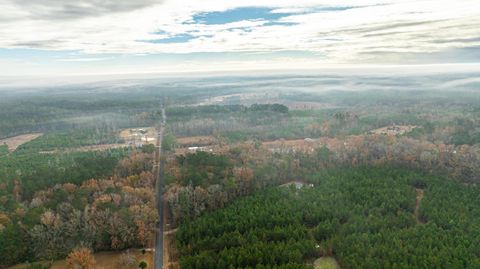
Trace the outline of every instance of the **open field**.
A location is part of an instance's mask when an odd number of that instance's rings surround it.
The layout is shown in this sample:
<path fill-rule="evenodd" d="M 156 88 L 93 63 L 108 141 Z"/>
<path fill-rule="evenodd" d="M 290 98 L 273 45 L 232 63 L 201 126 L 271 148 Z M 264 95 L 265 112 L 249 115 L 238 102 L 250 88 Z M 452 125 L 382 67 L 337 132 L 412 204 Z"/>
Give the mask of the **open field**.
<path fill-rule="evenodd" d="M 155 144 L 156 140 L 155 128 L 153 127 L 143 127 L 141 128 L 130 128 L 122 130 L 119 134 L 121 138 L 125 140 L 126 144 L 133 145 L 154 144 Z"/>
<path fill-rule="evenodd" d="M 219 139 L 213 136 L 191 136 L 189 137 L 184 137 L 176 138 L 177 147 L 175 150 L 175 155 L 184 155 L 188 153 L 193 153 L 198 151 L 213 152 L 220 152 L 221 147 Z"/>
<path fill-rule="evenodd" d="M 101 252 L 94 254 L 96 262 L 96 266 L 95 269 L 120 269 L 121 267 L 117 265 L 117 262 L 120 258 L 123 252 L 117 251 L 113 251 L 111 252 Z M 144 254 L 141 253 L 141 250 L 131 250 L 131 253 L 135 256 L 138 263 L 141 261 L 145 261 L 148 265 L 147 269 L 152 267 L 153 263 L 153 252 L 147 252 Z M 65 269 L 66 264 L 65 260 L 59 260 L 52 263 L 51 269 Z M 25 268 L 25 264 L 20 264 L 7 268 L 10 269 L 21 269 Z"/>
<path fill-rule="evenodd" d="M 340 269 L 340 267 L 337 262 L 333 257 L 322 257 L 314 261 L 314 268 L 317 269 Z"/>
<path fill-rule="evenodd" d="M 414 130 L 412 129 L 418 128 L 418 126 L 412 125 L 395 125 L 391 126 L 388 126 L 369 131 L 369 134 L 389 135 L 402 135 L 410 132 Z"/>
<path fill-rule="evenodd" d="M 81 152 L 98 151 L 102 151 L 111 149 L 115 149 L 129 147 L 129 145 L 127 144 L 120 144 L 116 143 L 118 144 L 107 144 L 93 145 L 85 146 L 74 148 L 63 150 L 43 151 L 38 152 L 41 154 L 53 154 L 61 152 L 63 153 L 68 152 Z"/>
<path fill-rule="evenodd" d="M 0 145 L 4 145 L 5 143 L 8 147 L 8 150 L 11 152 L 15 151 L 19 146 L 35 139 L 43 135 L 42 133 L 33 133 L 29 134 L 26 134 L 20 135 L 13 137 L 0 140 Z"/>
<path fill-rule="evenodd" d="M 272 141 L 266 141 L 262 143 L 263 146 L 269 150 L 273 152 L 280 152 L 294 150 L 296 151 L 309 152 L 314 150 L 314 148 L 319 147 L 320 143 L 318 143 L 318 139 L 316 140 L 305 138 L 306 139 L 302 139 L 284 140 L 284 139 Z"/>
<path fill-rule="evenodd" d="M 191 137 L 186 137 L 176 138 L 176 142 L 179 146 L 183 147 L 188 146 L 202 146 L 211 145 L 217 143 L 218 143 L 218 139 L 213 136 L 193 136 Z"/>

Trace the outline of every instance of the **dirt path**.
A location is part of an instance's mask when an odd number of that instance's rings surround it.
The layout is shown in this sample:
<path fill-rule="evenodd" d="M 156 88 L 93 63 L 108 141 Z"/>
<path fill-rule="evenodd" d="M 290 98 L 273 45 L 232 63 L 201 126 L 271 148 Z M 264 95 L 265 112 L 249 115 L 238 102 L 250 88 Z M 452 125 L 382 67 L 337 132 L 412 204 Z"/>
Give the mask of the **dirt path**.
<path fill-rule="evenodd" d="M 165 226 L 164 235 L 165 239 L 164 244 L 164 269 L 179 269 L 178 254 L 177 250 L 175 246 L 175 236 L 177 229 L 172 229 L 174 225 L 168 203 L 164 200 L 164 214 Z"/>
<path fill-rule="evenodd" d="M 164 269 L 179 269 L 178 256 L 178 254 L 175 247 L 175 232 L 170 232 L 172 233 L 165 233 L 164 250 Z"/>
<path fill-rule="evenodd" d="M 414 214 L 417 224 L 424 224 L 424 222 L 420 219 L 419 214 L 419 208 L 422 200 L 424 196 L 424 190 L 419 188 L 416 188 L 416 203 L 414 211 Z"/>

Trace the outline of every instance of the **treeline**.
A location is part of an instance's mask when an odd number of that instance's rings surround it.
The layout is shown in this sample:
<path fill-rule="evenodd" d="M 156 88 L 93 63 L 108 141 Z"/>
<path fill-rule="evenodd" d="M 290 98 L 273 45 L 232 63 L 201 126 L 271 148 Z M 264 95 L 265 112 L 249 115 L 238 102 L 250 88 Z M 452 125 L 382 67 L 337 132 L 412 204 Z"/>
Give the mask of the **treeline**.
<path fill-rule="evenodd" d="M 250 111 L 260 112 L 258 111 L 264 112 L 269 111 L 283 113 L 288 113 L 289 109 L 285 105 L 279 104 L 252 104 L 251 106 L 239 105 L 206 105 L 194 106 L 168 107 L 166 112 L 169 116 L 173 118 L 178 117 L 189 117 L 193 115 L 199 117 L 204 116 L 210 114 L 225 113 L 236 112 L 252 112 Z"/>
<path fill-rule="evenodd" d="M 474 198 L 480 195 L 479 189 L 462 185 L 443 178 L 437 178 L 413 171 L 384 167 L 377 168 L 327 169 L 313 174 L 310 181 L 315 187 L 277 187 L 238 200 L 226 208 L 205 215 L 195 220 L 183 223 L 177 233 L 178 244 L 181 256 L 180 263 L 181 268 L 236 268 L 311 268 L 304 262 L 321 256 L 334 256 L 343 268 L 373 269 L 378 268 L 479 268 L 480 256 L 476 250 L 479 246 L 480 236 L 475 228 L 480 224 L 480 203 Z M 417 223 L 415 216 L 416 187 L 423 186 L 425 195 L 420 205 L 421 217 L 425 223 Z"/>
<path fill-rule="evenodd" d="M 3 207 L 0 211 L 0 267 L 26 261 L 53 260 L 64 258 L 73 250 L 79 247 L 86 247 L 95 251 L 110 250 L 120 250 L 134 247 L 141 248 L 149 246 L 152 242 L 158 216 L 155 204 L 154 177 L 151 172 L 153 156 L 142 152 L 134 152 L 120 162 L 116 162 L 113 176 L 102 179 L 87 177 L 81 181 L 65 180 L 66 183 L 58 183 L 47 188 L 37 187 L 31 198 L 23 199 L 15 204 L 13 208 L 7 208 Z M 86 169 L 93 169 L 94 165 L 90 163 Z"/>

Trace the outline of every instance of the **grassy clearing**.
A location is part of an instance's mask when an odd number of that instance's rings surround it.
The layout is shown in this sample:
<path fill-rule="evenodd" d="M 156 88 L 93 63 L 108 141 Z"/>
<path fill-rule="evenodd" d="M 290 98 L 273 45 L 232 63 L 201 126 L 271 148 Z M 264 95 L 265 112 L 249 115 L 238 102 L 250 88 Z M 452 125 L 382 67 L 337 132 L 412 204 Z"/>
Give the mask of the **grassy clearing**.
<path fill-rule="evenodd" d="M 340 269 L 340 267 L 334 257 L 322 257 L 314 261 L 314 268 L 317 269 Z"/>

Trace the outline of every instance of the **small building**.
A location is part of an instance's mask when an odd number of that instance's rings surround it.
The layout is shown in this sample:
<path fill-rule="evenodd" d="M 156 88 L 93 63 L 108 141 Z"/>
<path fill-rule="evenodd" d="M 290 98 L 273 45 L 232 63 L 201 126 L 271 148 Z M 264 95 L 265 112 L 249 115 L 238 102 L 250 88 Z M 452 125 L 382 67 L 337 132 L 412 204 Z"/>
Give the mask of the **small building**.
<path fill-rule="evenodd" d="M 298 181 L 291 181 L 293 182 L 289 182 L 279 186 L 282 187 L 287 187 L 294 186 L 297 190 L 301 189 L 305 187 L 312 188 L 314 187 L 314 184 L 306 184 L 302 182 Z"/>
<path fill-rule="evenodd" d="M 204 152 L 208 151 L 212 152 L 214 150 L 210 149 L 206 148 L 208 147 L 191 146 L 193 147 L 189 147 L 187 148 L 189 152 L 193 152 L 194 153 L 199 151 L 203 151 Z"/>

